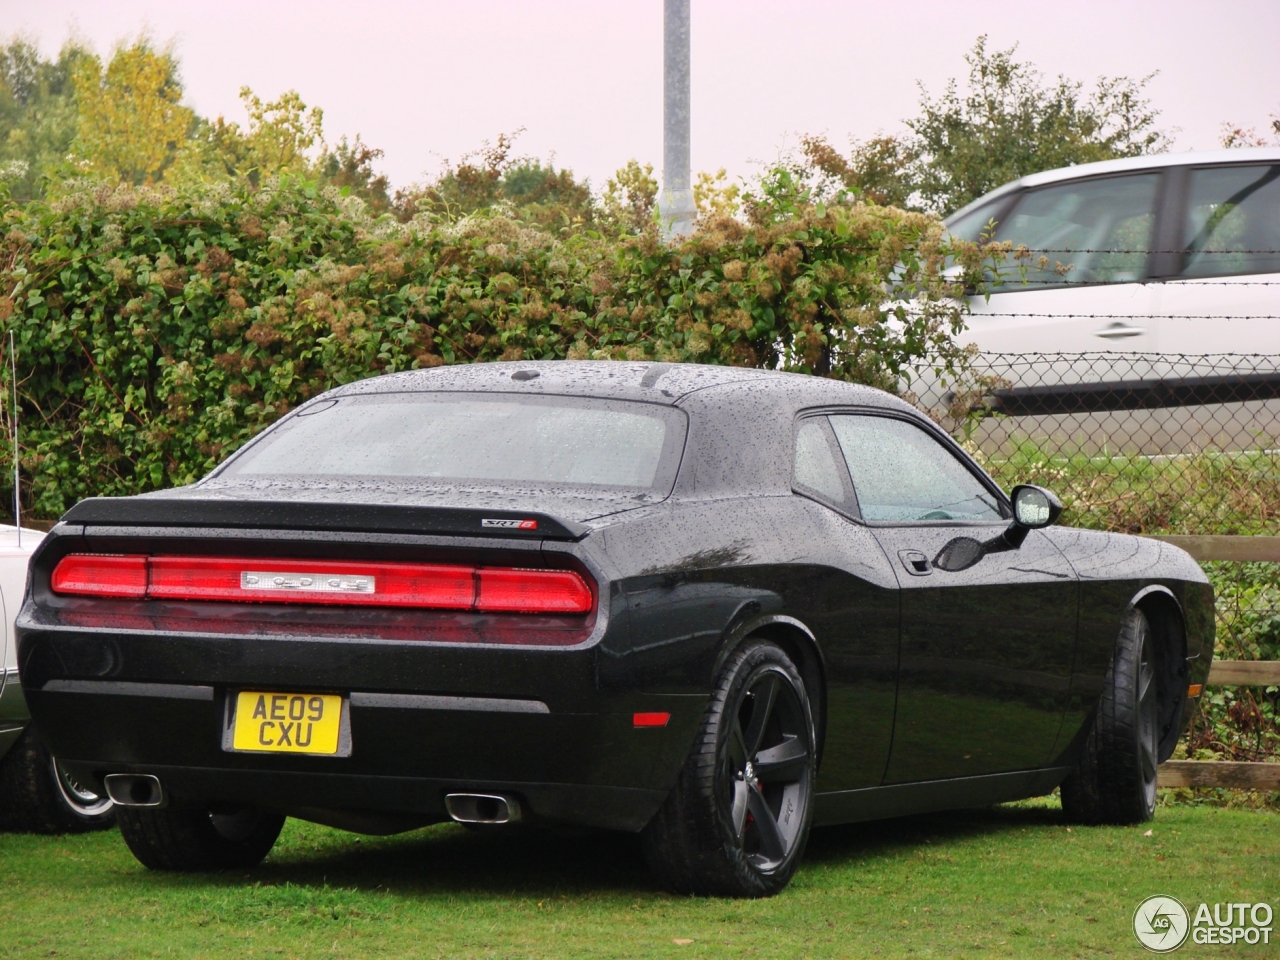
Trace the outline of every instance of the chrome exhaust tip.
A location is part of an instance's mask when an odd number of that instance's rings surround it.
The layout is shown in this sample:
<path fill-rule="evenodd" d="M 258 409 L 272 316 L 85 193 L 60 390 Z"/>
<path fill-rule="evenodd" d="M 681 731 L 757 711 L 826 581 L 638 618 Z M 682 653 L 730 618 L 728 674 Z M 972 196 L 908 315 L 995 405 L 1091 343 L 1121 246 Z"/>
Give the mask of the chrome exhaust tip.
<path fill-rule="evenodd" d="M 507 795 L 489 794 L 453 793 L 446 795 L 445 802 L 447 811 L 452 819 L 460 823 L 483 824 L 502 824 L 518 822 L 521 818 L 521 809 L 517 799 Z"/>
<path fill-rule="evenodd" d="M 157 808 L 167 806 L 168 798 L 164 792 L 158 778 L 152 775 L 124 774 L 110 774 L 104 777 L 104 784 L 107 794 L 116 805 L 123 807 L 136 807 Z"/>

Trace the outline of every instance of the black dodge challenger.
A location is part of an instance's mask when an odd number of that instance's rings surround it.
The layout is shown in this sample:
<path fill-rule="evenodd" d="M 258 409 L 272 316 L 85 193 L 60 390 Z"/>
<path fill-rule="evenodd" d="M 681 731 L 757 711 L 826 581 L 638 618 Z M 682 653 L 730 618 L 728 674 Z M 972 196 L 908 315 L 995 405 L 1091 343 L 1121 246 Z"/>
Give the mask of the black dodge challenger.
<path fill-rule="evenodd" d="M 466 823 L 547 822 L 639 831 L 656 874 L 676 891 L 751 897 L 780 891 L 795 869 L 811 826 L 987 804 L 1048 793 L 1060 785 L 1065 814 L 1082 822 L 1137 823 L 1153 816 L 1157 762 L 1171 755 L 1213 655 L 1213 593 L 1200 569 L 1183 551 L 1152 540 L 1051 526 L 1062 508 L 1050 492 L 1024 485 L 1007 497 L 961 448 L 908 405 L 877 390 L 806 376 L 697 365 L 549 362 L 448 367 L 383 376 L 336 389 L 299 406 L 194 486 L 136 497 L 84 500 L 65 515 L 32 559 L 28 597 L 18 619 L 21 679 L 33 718 L 64 767 L 116 800 L 123 837 L 140 862 L 161 870 L 245 867 L 261 860 L 288 815 L 366 833 L 391 833 L 450 818 Z"/>

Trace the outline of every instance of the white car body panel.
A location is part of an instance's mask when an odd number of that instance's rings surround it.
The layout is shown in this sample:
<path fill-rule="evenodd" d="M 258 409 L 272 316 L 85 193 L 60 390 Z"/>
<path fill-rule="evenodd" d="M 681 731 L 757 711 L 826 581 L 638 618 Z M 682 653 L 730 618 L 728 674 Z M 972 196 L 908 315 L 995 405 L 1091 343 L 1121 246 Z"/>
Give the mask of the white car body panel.
<path fill-rule="evenodd" d="M 0 649 L 3 653 L 3 671 L 0 675 L 0 757 L 4 754 L 18 737 L 27 721 L 26 707 L 18 680 L 17 654 L 13 623 L 24 599 L 29 558 L 44 537 L 44 532 L 23 528 L 20 533 L 14 526 L 0 526 Z"/>
<path fill-rule="evenodd" d="M 975 343 L 983 353 L 1088 353 L 1101 351 L 1154 352 L 1161 350 L 1159 318 L 1153 317 L 1153 285 L 1141 283 L 1118 284 L 995 292 L 989 298 L 973 297 L 963 341 Z"/>
<path fill-rule="evenodd" d="M 1280 273 L 1257 273 L 1248 275 L 1189 278 L 1162 275 L 1137 282 L 1088 283 L 1077 286 L 1016 289 L 1018 278 L 1007 276 L 1004 290 L 970 300 L 971 315 L 961 341 L 976 344 L 983 353 L 1019 353 L 1072 354 L 1106 352 L 1182 354 L 1197 356 L 1220 354 L 1280 354 L 1280 285 Z M 1265 164 L 1280 164 L 1280 148 L 1250 148 L 1148 156 L 1086 164 L 1030 175 L 991 191 L 946 219 L 949 225 L 1000 198 L 1029 189 L 1101 176 L 1188 167 Z"/>

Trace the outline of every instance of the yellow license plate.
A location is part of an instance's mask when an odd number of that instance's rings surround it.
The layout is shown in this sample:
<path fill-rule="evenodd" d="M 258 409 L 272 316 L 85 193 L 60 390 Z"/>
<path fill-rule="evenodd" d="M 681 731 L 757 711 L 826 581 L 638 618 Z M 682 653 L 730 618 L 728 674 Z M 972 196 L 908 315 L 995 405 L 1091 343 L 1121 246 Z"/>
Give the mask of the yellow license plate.
<path fill-rule="evenodd" d="M 329 695 L 240 691 L 237 697 L 232 742 L 235 750 L 333 755 L 338 753 L 343 699 L 336 695 Z"/>

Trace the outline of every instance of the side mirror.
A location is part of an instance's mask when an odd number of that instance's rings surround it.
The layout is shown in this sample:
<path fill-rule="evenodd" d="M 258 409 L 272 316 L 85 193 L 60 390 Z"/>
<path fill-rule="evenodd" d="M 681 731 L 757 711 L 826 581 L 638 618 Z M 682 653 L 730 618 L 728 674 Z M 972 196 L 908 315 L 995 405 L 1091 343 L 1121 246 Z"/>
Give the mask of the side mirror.
<path fill-rule="evenodd" d="M 1014 487 L 1011 493 L 1015 524 L 1028 530 L 1046 527 L 1056 522 L 1063 510 L 1062 504 L 1053 493 L 1040 487 L 1032 485 L 1019 485 Z"/>
<path fill-rule="evenodd" d="M 1060 515 L 1063 508 L 1061 503 L 1053 493 L 1040 487 L 1032 485 L 1016 485 L 1011 492 L 1014 519 L 1000 539 L 1006 544 L 1006 549 L 1018 549 L 1030 530 L 1044 528 L 1054 523 Z"/>
<path fill-rule="evenodd" d="M 1061 502 L 1052 492 L 1033 485 L 1017 485 L 1011 492 L 1014 520 L 1006 530 L 998 536 L 983 543 L 968 537 L 958 537 L 947 543 L 933 560 L 933 566 L 946 571 L 957 572 L 973 567 L 987 554 L 1019 549 L 1030 530 L 1046 527 L 1057 521 L 1063 509 Z"/>

